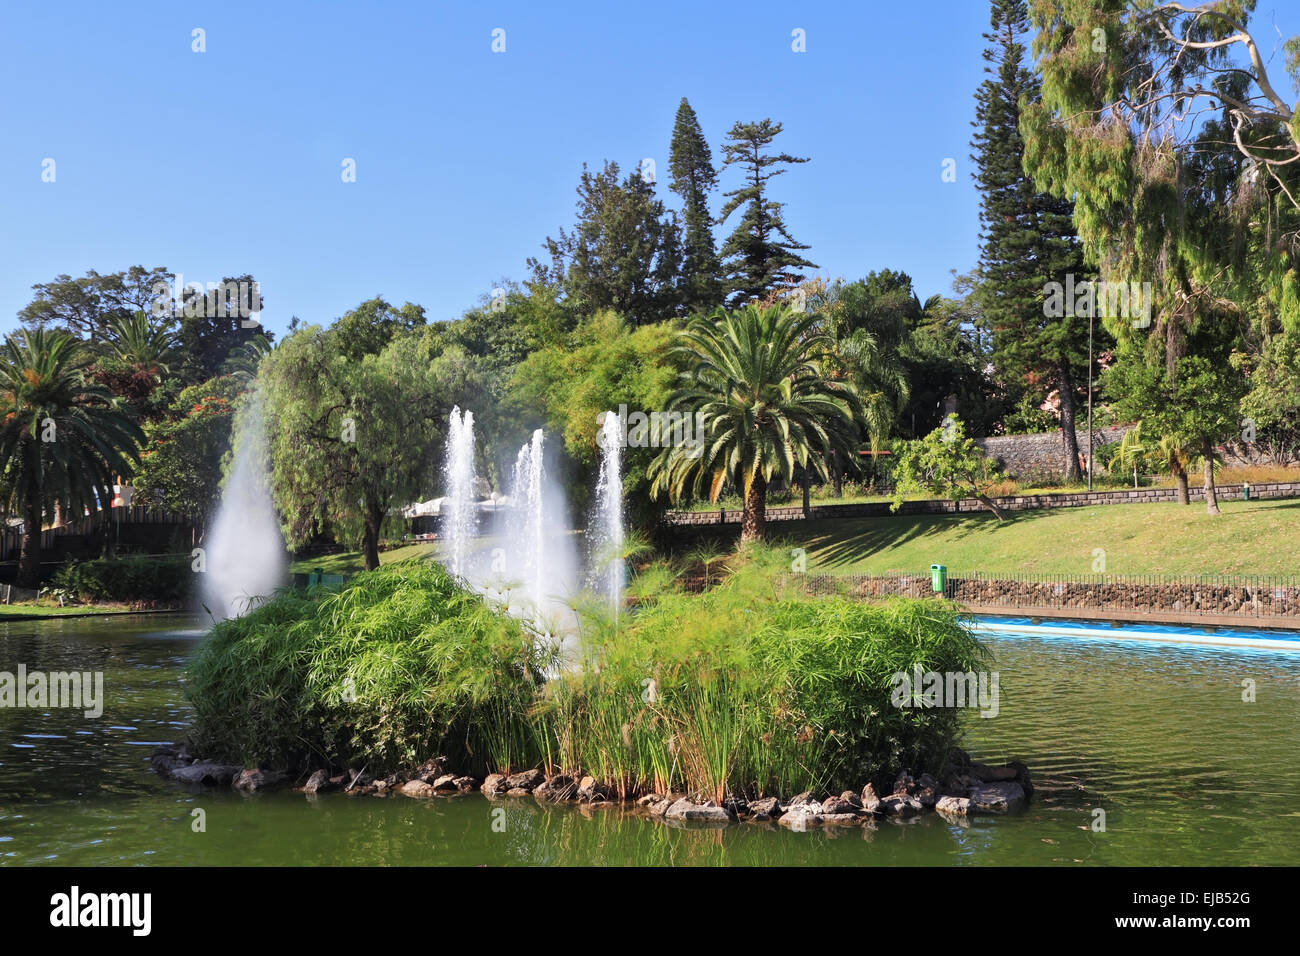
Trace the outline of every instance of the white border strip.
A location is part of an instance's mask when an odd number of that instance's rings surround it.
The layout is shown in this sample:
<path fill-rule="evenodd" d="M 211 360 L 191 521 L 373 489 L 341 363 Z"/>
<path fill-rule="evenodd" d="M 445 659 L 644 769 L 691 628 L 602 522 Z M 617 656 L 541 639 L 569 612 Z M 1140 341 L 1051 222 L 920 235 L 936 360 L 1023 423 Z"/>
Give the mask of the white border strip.
<path fill-rule="evenodd" d="M 1059 627 L 1010 623 L 1004 624 L 991 623 L 986 619 L 979 619 L 973 623 L 972 630 L 979 632 L 1006 632 L 1059 637 L 1082 637 L 1115 640 L 1150 640 L 1171 643 L 1224 646 L 1253 647 L 1300 651 L 1300 639 L 1285 639 L 1261 637 L 1234 637 L 1222 634 L 1163 633 L 1131 630 L 1125 627 Z"/>

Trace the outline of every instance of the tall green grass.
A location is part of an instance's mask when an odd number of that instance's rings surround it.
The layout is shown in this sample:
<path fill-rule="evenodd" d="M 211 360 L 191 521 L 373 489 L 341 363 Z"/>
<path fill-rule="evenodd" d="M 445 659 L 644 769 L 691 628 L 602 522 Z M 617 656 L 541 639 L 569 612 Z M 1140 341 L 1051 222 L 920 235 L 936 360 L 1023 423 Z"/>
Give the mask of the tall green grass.
<path fill-rule="evenodd" d="M 958 735 L 960 716 L 952 710 L 901 710 L 891 706 L 892 676 L 915 668 L 944 672 L 978 670 L 986 664 L 986 650 L 961 624 L 957 607 L 942 602 L 893 599 L 871 605 L 844 595 L 812 598 L 781 581 L 782 553 L 758 549 L 729 561 L 726 580 L 699 596 L 681 592 L 664 566 L 641 577 L 657 586 L 637 608 L 607 619 L 585 609 L 581 662 L 547 681 L 559 665 L 552 651 L 519 624 L 487 607 L 433 565 L 404 562 L 359 575 L 339 591 L 286 592 L 245 618 L 220 624 L 191 667 L 189 692 L 198 710 L 199 745 L 245 761 L 370 766 L 372 772 L 413 765 L 438 753 L 456 769 L 474 773 L 536 766 L 588 773 L 631 796 L 647 790 L 789 795 L 806 790 L 838 792 L 904 768 L 937 770 Z M 350 679 L 356 700 L 343 700 L 340 690 Z"/>
<path fill-rule="evenodd" d="M 955 605 L 897 598 L 872 605 L 844 596 L 810 598 L 794 585 L 778 585 L 785 559 L 780 552 L 759 549 L 751 553 L 722 584 L 698 596 L 665 592 L 616 629 L 608 622 L 587 628 L 585 667 L 548 687 L 549 716 L 564 744 L 561 761 L 617 783 L 628 793 L 644 788 L 698 790 L 720 799 L 726 791 L 791 794 L 806 790 L 837 792 L 904 768 L 937 770 L 959 734 L 960 715 L 954 710 L 902 710 L 891 706 L 892 677 L 898 671 L 975 671 L 987 665 L 987 652 L 961 623 Z"/>

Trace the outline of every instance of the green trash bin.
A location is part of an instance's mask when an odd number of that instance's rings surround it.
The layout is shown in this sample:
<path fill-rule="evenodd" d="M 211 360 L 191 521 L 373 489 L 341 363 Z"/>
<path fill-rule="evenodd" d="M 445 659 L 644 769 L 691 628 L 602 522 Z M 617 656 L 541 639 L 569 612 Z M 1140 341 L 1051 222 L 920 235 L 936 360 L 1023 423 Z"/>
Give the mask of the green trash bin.
<path fill-rule="evenodd" d="M 1246 482 L 1243 486 L 1243 500 L 1248 501 L 1250 500 L 1250 485 Z"/>
<path fill-rule="evenodd" d="M 947 567 L 939 564 L 932 564 L 930 569 L 932 589 L 935 593 L 945 593 Z"/>

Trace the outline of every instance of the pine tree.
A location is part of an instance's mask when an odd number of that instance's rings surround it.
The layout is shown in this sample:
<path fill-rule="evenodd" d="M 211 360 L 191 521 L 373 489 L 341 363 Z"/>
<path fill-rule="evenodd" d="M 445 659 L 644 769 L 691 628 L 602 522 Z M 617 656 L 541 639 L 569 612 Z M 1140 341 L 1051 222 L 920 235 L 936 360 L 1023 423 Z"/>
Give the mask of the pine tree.
<path fill-rule="evenodd" d="M 787 170 L 773 167 L 810 161 L 783 153 L 772 155 L 763 152 L 783 129 L 782 124 L 766 119 L 756 123 L 736 123 L 728 133 L 728 140 L 723 146 L 725 166 L 739 165 L 745 170 L 746 186 L 723 194 L 728 198 L 717 221 L 721 225 L 741 206 L 745 207 L 742 219 L 721 250 L 727 292 L 736 304 L 762 297 L 775 290 L 791 288 L 803 280 L 799 269 L 819 267 L 796 254 L 811 247 L 794 240 L 787 231 L 782 216 L 783 204 L 768 198 L 767 187 L 769 180 Z"/>
<path fill-rule="evenodd" d="M 681 244 L 677 219 L 655 195 L 652 183 L 637 171 L 620 180 L 618 164 L 608 160 L 598 173 L 584 165 L 578 188 L 577 221 L 572 232 L 560 230 L 559 239 L 546 238 L 549 265 L 530 258 L 528 262 L 535 281 L 562 287 L 567 301 L 579 314 L 588 315 L 611 308 L 635 326 L 681 313 Z"/>
<path fill-rule="evenodd" d="M 1076 392 L 1080 378 L 1087 375 L 1088 318 L 1069 314 L 1053 317 L 1045 315 L 1046 284 L 1064 281 L 1067 273 L 1074 273 L 1077 282 L 1084 280 L 1083 256 L 1073 227 L 1071 202 L 1038 192 L 1022 166 L 1024 146 L 1020 130 L 1021 104 L 1040 100 L 1039 82 L 1034 73 L 1023 65 L 1028 18 L 1025 0 L 991 0 L 990 31 L 983 35 L 988 44 L 983 54 L 989 76 L 976 91 L 976 132 L 972 140 L 977 171 L 973 176 L 981 193 L 981 248 L 977 297 L 992 333 L 993 361 L 1000 377 L 1046 395 L 1054 384 L 1059 394 L 1066 480 L 1077 481 L 1081 473 L 1076 432 Z"/>
<path fill-rule="evenodd" d="M 696 115 L 684 96 L 677 111 L 670 150 L 670 187 L 683 201 L 684 250 L 682 266 L 682 293 L 688 311 L 694 314 L 709 312 L 722 303 L 723 297 L 719 262 L 715 247 L 707 196 L 717 185 L 717 173 L 713 165 L 711 151 L 704 137 Z"/>

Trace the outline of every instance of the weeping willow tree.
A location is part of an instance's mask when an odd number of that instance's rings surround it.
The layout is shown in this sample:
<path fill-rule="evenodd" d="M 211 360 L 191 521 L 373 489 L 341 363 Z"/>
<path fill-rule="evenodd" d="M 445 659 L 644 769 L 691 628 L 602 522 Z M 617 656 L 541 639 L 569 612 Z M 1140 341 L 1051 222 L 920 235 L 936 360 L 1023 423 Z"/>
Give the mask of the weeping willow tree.
<path fill-rule="evenodd" d="M 1246 346 L 1250 328 L 1300 325 L 1296 270 L 1297 237 L 1300 233 L 1300 158 L 1294 109 L 1278 96 L 1246 25 L 1254 0 L 1226 0 L 1194 6 L 1150 0 L 1031 0 L 1031 17 L 1038 32 L 1033 46 L 1042 78 L 1042 100 L 1022 110 L 1026 169 L 1041 187 L 1074 201 L 1074 222 L 1088 260 L 1115 289 L 1138 292 L 1146 309 L 1120 309 L 1103 320 L 1118 342 L 1118 360 L 1107 385 L 1120 410 L 1201 454 L 1209 513 L 1218 513 L 1213 481 L 1215 446 L 1238 428 L 1239 404 L 1248 383 L 1230 360 Z"/>

